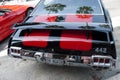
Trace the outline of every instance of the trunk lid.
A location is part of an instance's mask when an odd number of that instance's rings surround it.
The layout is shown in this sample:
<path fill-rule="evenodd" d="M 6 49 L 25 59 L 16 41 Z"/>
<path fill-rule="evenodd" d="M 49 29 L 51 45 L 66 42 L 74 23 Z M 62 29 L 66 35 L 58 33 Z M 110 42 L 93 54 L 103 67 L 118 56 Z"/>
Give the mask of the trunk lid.
<path fill-rule="evenodd" d="M 71 50 L 84 51 L 88 51 L 92 49 L 92 33 L 91 31 L 81 30 L 46 30 L 48 29 L 42 30 L 40 29 L 36 30 L 38 29 L 34 29 L 32 30 L 28 33 L 24 33 L 24 35 L 22 43 L 23 46 L 34 47 L 47 48 L 45 49 L 50 48 L 56 49 Z"/>

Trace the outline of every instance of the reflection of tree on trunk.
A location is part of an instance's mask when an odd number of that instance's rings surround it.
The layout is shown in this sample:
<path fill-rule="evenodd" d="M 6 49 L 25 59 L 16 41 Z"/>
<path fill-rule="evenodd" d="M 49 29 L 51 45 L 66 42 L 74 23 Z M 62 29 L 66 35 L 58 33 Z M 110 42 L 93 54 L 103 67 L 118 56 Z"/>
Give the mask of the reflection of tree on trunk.
<path fill-rule="evenodd" d="M 90 15 L 85 15 L 87 14 L 91 14 L 95 11 L 91 8 L 93 7 L 85 6 L 81 6 L 83 7 L 79 7 L 76 12 L 77 14 L 77 17 L 80 18 L 87 19 L 85 18 L 90 18 L 92 16 Z M 90 32 L 88 31 L 87 30 L 96 28 L 93 26 L 89 26 L 87 22 L 86 26 L 80 27 L 81 28 L 86 29 L 86 35 L 86 36 L 88 40 L 90 36 Z M 79 14 L 85 14 L 83 15 L 78 15 Z"/>
<path fill-rule="evenodd" d="M 109 28 L 109 25 L 105 24 L 101 25 L 98 25 L 102 28 Z"/>
<path fill-rule="evenodd" d="M 57 22 L 61 22 L 65 20 L 66 19 L 62 16 L 57 16 L 56 21 Z"/>
<path fill-rule="evenodd" d="M 82 15 L 77 15 L 78 18 L 82 18 L 85 19 L 85 18 L 91 18 L 91 15 L 86 15 L 86 14 L 92 14 L 95 11 L 92 9 L 92 7 L 89 7 L 89 6 L 82 6 L 82 7 L 80 7 L 77 9 L 77 11 L 76 11 L 77 14 L 82 14 Z M 84 15 L 83 15 L 84 14 Z"/>
<path fill-rule="evenodd" d="M 91 8 L 93 7 L 84 6 L 83 7 L 79 7 L 77 11 L 76 12 L 76 13 L 81 14 L 90 14 L 94 12 L 95 11 Z"/>
<path fill-rule="evenodd" d="M 51 12 L 55 13 L 59 13 L 58 12 L 63 10 L 65 6 L 66 7 L 67 6 L 59 3 L 55 3 L 57 4 L 52 4 L 48 6 L 45 7 L 46 10 L 49 11 L 48 14 L 52 13 Z"/>

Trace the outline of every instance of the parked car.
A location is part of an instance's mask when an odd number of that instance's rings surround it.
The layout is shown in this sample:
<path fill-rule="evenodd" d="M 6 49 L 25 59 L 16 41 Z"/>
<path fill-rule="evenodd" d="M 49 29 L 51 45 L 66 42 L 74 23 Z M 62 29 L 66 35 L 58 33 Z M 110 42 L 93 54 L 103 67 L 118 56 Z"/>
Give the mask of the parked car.
<path fill-rule="evenodd" d="M 14 23 L 18 23 L 22 22 L 25 18 L 25 17 L 29 15 L 33 9 L 34 8 L 30 6 L 20 5 L 1 5 L 0 8 L 0 41 L 2 41 L 11 34 L 12 34 L 14 30 L 11 29 L 11 27 Z"/>
<path fill-rule="evenodd" d="M 113 29 L 111 19 L 108 12 L 104 6 L 101 0 L 40 0 L 40 1 L 33 11 L 31 15 L 22 23 L 21 24 L 17 24 L 12 28 L 16 30 L 9 40 L 8 53 L 8 55 L 12 56 L 16 58 L 29 59 L 34 60 L 48 64 L 56 65 L 71 66 L 77 66 L 86 65 L 97 68 L 111 68 L 115 66 L 116 58 L 116 53 L 115 42 L 113 36 Z"/>

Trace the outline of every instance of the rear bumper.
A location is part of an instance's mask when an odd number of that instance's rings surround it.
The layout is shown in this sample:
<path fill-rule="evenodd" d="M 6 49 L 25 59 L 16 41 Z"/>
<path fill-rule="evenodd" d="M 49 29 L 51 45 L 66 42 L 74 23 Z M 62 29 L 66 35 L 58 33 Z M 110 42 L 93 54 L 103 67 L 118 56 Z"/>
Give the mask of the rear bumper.
<path fill-rule="evenodd" d="M 116 63 L 115 59 L 114 59 L 110 56 L 99 55 L 85 56 L 71 55 L 67 54 L 69 55 L 58 54 L 50 53 L 40 52 L 32 51 L 22 50 L 21 48 L 17 47 L 10 47 L 9 50 L 9 55 L 15 57 L 24 59 L 33 60 L 44 63 L 53 65 L 68 66 L 77 66 L 86 65 L 97 68 L 111 68 L 115 66 L 115 61 Z"/>

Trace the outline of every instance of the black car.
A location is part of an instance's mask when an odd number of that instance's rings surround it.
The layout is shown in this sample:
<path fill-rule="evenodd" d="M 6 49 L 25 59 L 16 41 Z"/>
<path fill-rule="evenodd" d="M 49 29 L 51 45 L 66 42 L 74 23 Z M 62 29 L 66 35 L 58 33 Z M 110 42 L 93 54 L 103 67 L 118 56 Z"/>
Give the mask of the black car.
<path fill-rule="evenodd" d="M 107 68 L 107 69 L 115 66 L 116 60 L 116 52 L 115 43 L 112 32 L 113 32 L 113 28 L 112 26 L 111 19 L 108 12 L 103 5 L 102 1 L 100 0 L 40 0 L 40 1 L 31 14 L 31 15 L 26 18 L 23 23 L 19 24 L 15 24 L 12 28 L 17 30 L 14 33 L 11 37 L 9 41 L 8 55 L 18 58 L 36 60 L 45 63 L 54 65 L 73 66 L 77 66 L 86 65 L 98 68 Z"/>

